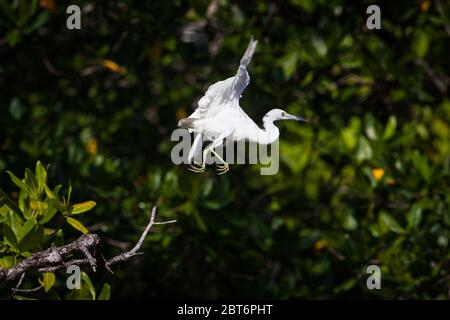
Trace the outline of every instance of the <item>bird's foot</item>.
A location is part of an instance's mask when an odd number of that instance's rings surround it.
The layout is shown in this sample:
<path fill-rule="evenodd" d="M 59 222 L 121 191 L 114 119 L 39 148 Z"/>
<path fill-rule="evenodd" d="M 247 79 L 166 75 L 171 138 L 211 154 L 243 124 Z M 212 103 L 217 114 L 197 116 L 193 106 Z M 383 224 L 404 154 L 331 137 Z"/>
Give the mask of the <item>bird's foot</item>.
<path fill-rule="evenodd" d="M 194 164 L 189 165 L 188 170 L 192 171 L 193 172 L 200 173 L 205 171 L 205 164 L 200 164 L 196 162 L 194 162 Z"/>
<path fill-rule="evenodd" d="M 224 174 L 229 171 L 229 167 L 228 163 L 224 162 L 226 163 L 221 164 L 217 164 L 216 167 L 217 167 L 216 169 L 218 173 L 218 175 L 220 175 Z"/>

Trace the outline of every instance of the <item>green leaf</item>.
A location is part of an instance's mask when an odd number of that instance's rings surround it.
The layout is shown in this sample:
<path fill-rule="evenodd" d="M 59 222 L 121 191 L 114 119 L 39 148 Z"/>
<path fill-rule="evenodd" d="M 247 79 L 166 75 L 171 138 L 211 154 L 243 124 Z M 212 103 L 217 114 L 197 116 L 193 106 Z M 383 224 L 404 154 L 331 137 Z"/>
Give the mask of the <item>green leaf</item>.
<path fill-rule="evenodd" d="M 6 257 L 0 258 L 0 268 L 7 269 L 15 265 L 15 258 L 12 256 L 4 256 Z"/>
<path fill-rule="evenodd" d="M 25 222 L 25 223 L 22 227 L 18 233 L 17 238 L 19 242 L 20 243 L 23 238 L 34 228 L 37 224 L 36 220 L 32 219 L 34 220 L 29 220 Z"/>
<path fill-rule="evenodd" d="M 309 84 L 314 78 L 314 73 L 313 71 L 309 71 L 304 78 L 301 83 L 302 88 L 303 87 Z"/>
<path fill-rule="evenodd" d="M 92 201 L 85 201 L 87 202 L 80 203 L 73 205 L 71 210 L 71 214 L 78 214 L 86 212 L 90 210 L 96 206 L 96 202 Z"/>
<path fill-rule="evenodd" d="M 11 179 L 18 187 L 26 192 L 26 193 L 31 194 L 32 192 L 31 188 L 24 182 L 13 174 L 11 171 L 6 171 L 9 175 Z"/>
<path fill-rule="evenodd" d="M 17 204 L 9 198 L 9 197 L 4 191 L 0 189 L 0 205 L 5 205 L 13 211 L 18 215 L 23 217 L 24 215 L 24 214 Z"/>
<path fill-rule="evenodd" d="M 27 168 L 26 170 L 25 168 L 25 180 L 27 184 L 30 188 L 32 192 L 29 194 L 36 200 L 37 200 L 39 196 L 38 191 L 38 183 L 35 176 L 34 175 L 31 170 Z"/>
<path fill-rule="evenodd" d="M 48 272 L 47 272 L 43 274 L 43 280 L 39 279 L 39 282 L 43 287 L 46 293 L 47 292 L 53 287 L 53 286 L 55 282 L 55 277 L 54 273 Z"/>
<path fill-rule="evenodd" d="M 30 208 L 36 210 L 42 211 L 47 209 L 48 208 L 48 204 L 45 202 L 35 200 L 31 200 L 33 201 L 30 201 Z"/>
<path fill-rule="evenodd" d="M 58 185 L 53 189 L 53 193 L 56 197 L 56 199 L 59 199 L 59 193 L 62 188 L 62 185 Z"/>
<path fill-rule="evenodd" d="M 1 200 L 0 201 L 0 218 L 6 218 L 7 215 L 9 215 L 9 213 L 11 210 L 8 206 L 3 204 Z"/>
<path fill-rule="evenodd" d="M 430 43 L 430 39 L 428 33 L 425 32 L 421 29 L 417 29 L 417 30 L 413 39 L 412 47 L 414 52 L 419 58 L 423 58 L 426 54 L 428 50 Z"/>
<path fill-rule="evenodd" d="M 339 285 L 333 290 L 335 294 L 336 294 L 347 291 L 354 287 L 357 283 L 358 282 L 356 278 L 352 278 L 347 280 L 346 281 Z"/>
<path fill-rule="evenodd" d="M 63 230 L 61 229 L 59 229 L 56 233 L 54 239 L 54 244 L 57 246 L 61 246 L 65 243 L 64 238 Z"/>
<path fill-rule="evenodd" d="M 322 37 L 316 36 L 318 35 L 313 35 L 312 40 L 312 44 L 317 53 L 322 57 L 325 57 L 328 51 L 327 47 Z"/>
<path fill-rule="evenodd" d="M 346 146 L 347 148 L 351 150 L 355 148 L 358 140 L 357 139 L 357 134 L 351 129 L 353 128 L 347 127 L 349 128 L 344 128 L 341 132 L 341 136 L 342 140 Z"/>
<path fill-rule="evenodd" d="M 22 227 L 23 222 L 21 218 L 19 216 L 12 212 L 11 211 L 7 220 L 9 223 L 9 225 L 14 233 L 16 237 L 17 237 Z"/>
<path fill-rule="evenodd" d="M 101 291 L 99 295 L 97 300 L 110 300 L 110 285 L 107 283 L 106 282 L 103 286 Z"/>
<path fill-rule="evenodd" d="M 193 207 L 192 213 L 197 223 L 198 228 L 204 232 L 208 232 L 208 229 L 206 224 L 205 223 L 203 218 L 199 212 L 199 211 L 194 208 Z"/>
<path fill-rule="evenodd" d="M 372 236 L 377 237 L 379 237 L 381 233 L 379 224 L 375 223 L 373 223 L 369 225 L 369 229 L 372 235 Z"/>
<path fill-rule="evenodd" d="M 422 216 L 422 209 L 420 205 L 418 204 L 414 204 L 409 212 L 407 216 L 408 225 L 408 229 L 410 229 L 414 228 L 418 226 L 421 220 Z"/>
<path fill-rule="evenodd" d="M 88 288 L 92 298 L 92 300 L 96 300 L 96 294 L 95 289 L 88 275 L 84 272 L 81 273 L 81 278 L 86 284 Z"/>
<path fill-rule="evenodd" d="M 2 234 L 5 240 L 11 245 L 16 248 L 18 247 L 18 243 L 17 238 L 12 229 L 9 225 L 4 222 L 3 221 L 1 231 L 2 229 Z"/>
<path fill-rule="evenodd" d="M 72 227 L 81 232 L 84 234 L 90 233 L 89 232 L 89 231 L 81 222 L 74 218 L 70 217 L 66 217 L 66 220 Z"/>
<path fill-rule="evenodd" d="M 69 179 L 69 183 L 68 196 L 66 204 L 65 202 L 66 207 L 66 211 L 69 211 L 70 201 L 71 201 L 72 187 L 71 181 Z"/>
<path fill-rule="evenodd" d="M 35 171 L 36 177 L 38 184 L 38 193 L 41 194 L 44 189 L 45 184 L 46 186 L 47 178 L 47 172 L 43 165 L 42 165 L 40 161 L 37 161 Z"/>
<path fill-rule="evenodd" d="M 412 161 L 414 166 L 423 178 L 428 182 L 430 182 L 432 171 L 427 159 L 424 155 L 420 154 L 417 150 L 413 153 L 412 157 Z"/>
<path fill-rule="evenodd" d="M 51 220 L 57 212 L 57 209 L 53 206 L 49 206 L 42 214 L 42 216 L 40 220 L 39 219 L 39 224 L 43 225 L 44 224 L 45 224 Z"/>
<path fill-rule="evenodd" d="M 45 183 L 44 188 L 45 192 L 47 196 L 49 199 L 58 200 L 57 197 L 54 192 L 50 190 L 48 186 Z"/>
<path fill-rule="evenodd" d="M 365 118 L 365 122 L 366 126 L 365 128 L 365 132 L 367 136 L 370 140 L 377 140 L 378 138 L 378 133 L 376 127 L 376 122 L 374 117 L 370 114 L 368 114 Z"/>
<path fill-rule="evenodd" d="M 379 220 L 380 228 L 383 230 L 389 230 L 395 233 L 399 233 L 400 234 L 404 233 L 404 230 L 391 215 L 385 212 L 381 212 L 379 215 Z"/>
<path fill-rule="evenodd" d="M 281 65 L 283 70 L 284 78 L 286 80 L 288 80 L 295 72 L 297 68 L 298 58 L 299 60 L 299 55 L 297 50 L 293 50 L 284 56 L 281 61 L 282 61 Z"/>
<path fill-rule="evenodd" d="M 49 228 L 43 228 L 43 235 L 48 236 L 53 234 L 57 231 L 55 229 Z"/>
<path fill-rule="evenodd" d="M 30 219 L 32 216 L 32 210 L 29 209 L 27 198 L 28 200 L 29 196 L 24 190 L 20 190 L 18 200 L 18 205 L 21 211 L 26 219 Z"/>
<path fill-rule="evenodd" d="M 393 115 L 389 117 L 389 118 L 386 125 L 383 137 L 384 140 L 387 140 L 391 138 L 395 133 L 397 125 L 397 120 L 395 116 Z"/>
<path fill-rule="evenodd" d="M 372 158 L 373 154 L 373 152 L 369 142 L 365 137 L 360 137 L 359 142 L 358 148 L 356 154 L 356 158 L 358 162 L 361 162 L 365 160 L 369 160 Z"/>
<path fill-rule="evenodd" d="M 40 228 L 36 226 L 27 233 L 22 239 L 19 243 L 18 248 L 21 252 L 21 254 L 27 251 L 31 251 L 42 250 L 42 245 L 44 242 L 44 236 L 42 232 L 42 228 Z"/>
<path fill-rule="evenodd" d="M 350 231 L 355 230 L 357 229 L 358 225 L 357 221 L 352 214 L 348 213 L 345 213 L 341 218 L 341 222 L 344 228 L 345 229 Z"/>

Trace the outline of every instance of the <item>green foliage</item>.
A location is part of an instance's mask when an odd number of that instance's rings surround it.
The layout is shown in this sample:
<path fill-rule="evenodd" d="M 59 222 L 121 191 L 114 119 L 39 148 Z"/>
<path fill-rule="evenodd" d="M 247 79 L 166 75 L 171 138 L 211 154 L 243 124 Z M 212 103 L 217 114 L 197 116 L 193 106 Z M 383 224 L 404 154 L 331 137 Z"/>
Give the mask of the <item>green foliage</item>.
<path fill-rule="evenodd" d="M 149 209 L 158 202 L 160 220 L 177 219 L 177 223 L 149 235 L 138 263 L 123 266 L 110 279 L 114 298 L 188 297 L 193 298 L 242 297 L 271 298 L 446 298 L 449 286 L 450 190 L 450 101 L 448 95 L 448 29 L 449 5 L 444 1 L 410 1 L 380 2 L 382 30 L 366 30 L 366 9 L 371 0 L 352 5 L 345 1 L 219 1 L 216 12 L 208 12 L 209 1 L 138 1 L 124 0 L 101 2 L 82 0 L 77 3 L 84 8 L 81 31 L 68 31 L 65 26 L 67 1 L 39 1 L 25 7 L 25 1 L 0 1 L 0 34 L 5 35 L 0 48 L 0 134 L 0 170 L 21 171 L 39 159 L 53 163 L 47 175 L 60 183 L 73 177 L 74 199 L 91 199 L 100 204 L 93 214 L 83 214 L 83 224 L 97 226 L 107 238 L 134 244 L 141 227 L 147 224 Z M 308 124 L 281 123 L 280 170 L 276 176 L 260 176 L 257 165 L 232 165 L 230 173 L 218 178 L 212 170 L 198 176 L 170 163 L 171 133 L 179 119 L 189 114 L 208 86 L 233 74 L 251 36 L 260 41 L 249 71 L 252 79 L 241 100 L 241 105 L 255 121 L 274 106 L 308 118 Z M 65 225 L 64 238 L 86 231 L 78 222 L 79 212 L 93 203 L 73 206 L 58 188 L 47 188 L 42 174 L 27 172 L 24 179 L 0 180 L 1 185 L 18 203 L 0 208 L 3 240 L 0 264 L 7 267 L 21 259 L 22 245 L 47 247 L 39 241 L 27 240 L 33 233 L 46 240 L 45 229 L 50 228 L 55 242 L 64 240 L 54 223 Z M 366 268 L 373 263 L 382 266 L 382 291 L 366 289 Z M 106 280 L 99 272 L 91 276 L 96 288 Z M 106 247 L 104 256 L 112 256 L 118 249 Z M 92 289 L 86 288 L 82 296 L 93 299 Z M 21 192 L 13 194 L 16 184 Z"/>
<path fill-rule="evenodd" d="M 51 189 L 47 183 L 47 170 L 39 160 L 33 173 L 30 169 L 25 169 L 25 175 L 23 179 L 19 178 L 10 171 L 7 171 L 13 183 L 20 189 L 19 194 L 15 193 L 18 198 L 17 204 L 0 188 L 0 221 L 1 225 L 0 240 L 0 268 L 10 268 L 35 252 L 44 250 L 52 245 L 61 245 L 60 241 L 64 234 L 64 220 L 75 229 L 83 233 L 90 231 L 79 221 L 71 216 L 83 213 L 92 209 L 97 204 L 91 201 L 75 204 L 70 203 L 72 188 L 70 184 L 66 196 L 60 196 L 61 184 Z M 56 278 L 54 273 L 46 272 L 37 280 L 47 294 L 55 284 Z M 88 276 L 84 273 L 83 278 L 89 286 L 89 290 L 94 292 L 93 299 L 95 299 L 95 292 Z M 49 297 L 58 297 L 55 291 Z M 14 296 L 19 299 L 24 299 L 24 296 Z"/>

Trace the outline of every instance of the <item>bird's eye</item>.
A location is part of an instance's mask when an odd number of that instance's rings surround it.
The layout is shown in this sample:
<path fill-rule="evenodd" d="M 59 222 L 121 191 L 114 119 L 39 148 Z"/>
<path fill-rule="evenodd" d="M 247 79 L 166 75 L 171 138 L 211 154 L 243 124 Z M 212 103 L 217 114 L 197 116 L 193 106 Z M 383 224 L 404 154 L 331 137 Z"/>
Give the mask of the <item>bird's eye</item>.
<path fill-rule="evenodd" d="M 282 112 L 281 115 L 283 117 L 285 117 L 285 112 Z"/>

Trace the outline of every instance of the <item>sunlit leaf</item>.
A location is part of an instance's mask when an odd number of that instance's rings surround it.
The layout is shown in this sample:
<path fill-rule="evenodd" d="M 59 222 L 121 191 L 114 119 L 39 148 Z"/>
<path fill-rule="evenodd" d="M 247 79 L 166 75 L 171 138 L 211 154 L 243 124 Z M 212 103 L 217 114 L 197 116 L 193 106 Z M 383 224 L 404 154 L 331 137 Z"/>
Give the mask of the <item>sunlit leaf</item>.
<path fill-rule="evenodd" d="M 96 206 L 96 202 L 92 201 L 87 201 L 85 202 L 76 204 L 72 206 L 71 213 L 74 214 L 78 214 L 86 212 L 90 210 Z"/>
<path fill-rule="evenodd" d="M 45 202 L 33 200 L 31 201 L 30 202 L 30 208 L 32 209 L 41 211 L 46 209 L 48 208 L 48 204 Z"/>
<path fill-rule="evenodd" d="M 36 177 L 38 184 L 38 190 L 39 194 L 43 191 L 47 181 L 47 172 L 45 168 L 43 166 L 39 160 L 36 165 L 35 171 Z"/>
<path fill-rule="evenodd" d="M 54 273 L 48 272 L 47 272 L 43 274 L 43 278 L 38 280 L 40 281 L 39 282 L 43 287 L 46 293 L 47 292 L 54 286 L 55 280 L 56 279 Z"/>
<path fill-rule="evenodd" d="M 384 140 L 387 140 L 391 138 L 395 133 L 397 125 L 397 120 L 395 116 L 390 116 L 386 125 L 383 137 Z"/>
<path fill-rule="evenodd" d="M 96 294 L 95 289 L 88 275 L 84 272 L 83 273 L 82 271 L 81 276 L 82 281 L 84 281 L 87 287 L 88 288 L 92 298 L 92 300 L 95 300 L 96 298 Z"/>
<path fill-rule="evenodd" d="M 110 300 L 110 285 L 107 283 L 106 282 L 103 286 L 101 291 L 99 295 L 97 300 Z"/>
<path fill-rule="evenodd" d="M 70 217 L 66 217 L 66 220 L 72 227 L 81 232 L 84 234 L 90 233 L 89 232 L 89 230 L 78 220 L 74 218 Z"/>
<path fill-rule="evenodd" d="M 32 193 L 32 189 L 23 181 L 17 177 L 10 171 L 6 171 L 9 175 L 11 179 L 16 185 L 27 193 L 30 194 Z"/>

